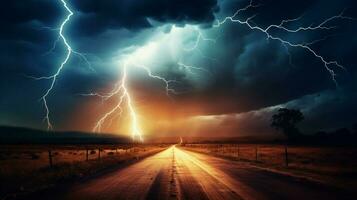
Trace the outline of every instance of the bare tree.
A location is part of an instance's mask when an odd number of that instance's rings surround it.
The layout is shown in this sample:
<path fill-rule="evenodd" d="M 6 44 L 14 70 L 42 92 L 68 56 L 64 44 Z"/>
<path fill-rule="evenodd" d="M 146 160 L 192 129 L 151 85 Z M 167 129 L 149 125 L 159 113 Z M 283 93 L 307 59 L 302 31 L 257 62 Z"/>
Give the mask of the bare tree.
<path fill-rule="evenodd" d="M 300 122 L 305 118 L 300 110 L 284 108 L 280 108 L 277 113 L 272 116 L 271 122 L 271 126 L 277 130 L 280 131 L 290 139 L 295 139 L 302 135 L 301 134 L 299 130 L 296 126 L 296 124 Z"/>

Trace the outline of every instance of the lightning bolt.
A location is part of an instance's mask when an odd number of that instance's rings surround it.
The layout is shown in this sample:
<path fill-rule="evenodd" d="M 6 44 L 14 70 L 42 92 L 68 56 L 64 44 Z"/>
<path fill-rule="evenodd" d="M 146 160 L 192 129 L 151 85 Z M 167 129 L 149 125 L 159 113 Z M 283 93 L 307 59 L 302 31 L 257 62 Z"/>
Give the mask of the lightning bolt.
<path fill-rule="evenodd" d="M 47 99 L 48 97 L 52 91 L 55 85 L 57 80 L 63 69 L 73 54 L 79 57 L 86 62 L 86 63 L 92 71 L 95 71 L 92 67 L 90 63 L 85 55 L 76 51 L 74 51 L 68 42 L 63 32 L 65 26 L 70 19 L 73 15 L 74 14 L 72 11 L 68 6 L 66 1 L 64 0 L 60 0 L 63 6 L 67 12 L 68 14 L 64 20 L 61 24 L 59 28 L 42 27 L 44 28 L 42 29 L 48 29 L 52 31 L 59 31 L 59 34 L 53 45 L 50 49 L 50 50 L 44 53 L 44 56 L 49 54 L 54 51 L 56 47 L 58 42 L 62 41 L 66 48 L 67 52 L 66 52 L 64 60 L 62 61 L 60 65 L 55 72 L 55 73 L 49 76 L 36 77 L 32 76 L 25 76 L 36 80 L 50 80 L 50 84 L 41 98 L 41 100 L 43 103 L 45 110 L 45 114 L 44 121 L 46 121 L 47 125 L 47 130 L 49 130 L 53 129 L 53 126 L 50 119 L 50 110 L 48 105 L 48 101 Z"/>
<path fill-rule="evenodd" d="M 209 60 L 217 62 L 218 60 L 215 58 L 210 57 L 204 54 L 202 50 L 199 48 L 199 44 L 203 41 L 204 42 L 208 42 L 213 43 L 215 44 L 220 36 L 219 36 L 215 38 L 211 38 L 205 37 L 201 31 L 197 28 L 197 27 L 193 30 L 197 32 L 197 35 L 194 43 L 192 47 L 182 49 L 187 52 L 197 51 L 200 55 L 202 57 Z M 183 66 L 181 64 L 183 63 L 178 63 L 179 66 Z"/>
<path fill-rule="evenodd" d="M 133 140 L 138 139 L 143 142 L 143 139 L 140 128 L 138 124 L 137 114 L 136 114 L 132 100 L 128 89 L 126 84 L 127 82 L 127 72 L 128 64 L 126 61 L 124 64 L 122 76 L 119 82 L 117 87 L 110 93 L 107 95 L 102 95 L 94 94 L 94 96 L 99 96 L 99 97 L 107 99 L 113 97 L 114 95 L 118 95 L 119 96 L 119 100 L 115 107 L 113 108 L 108 112 L 103 115 L 96 124 L 93 130 L 93 131 L 97 132 L 101 131 L 103 124 L 107 119 L 109 117 L 115 113 L 119 110 L 120 115 L 122 113 L 122 109 L 121 107 L 125 99 L 128 109 L 132 122 L 131 121 L 132 136 Z"/>
<path fill-rule="evenodd" d="M 130 64 L 136 67 L 144 70 L 149 77 L 162 81 L 165 85 L 166 93 L 169 96 L 170 93 L 177 93 L 174 89 L 170 87 L 170 83 L 177 81 L 173 80 L 169 80 L 162 77 L 154 74 L 149 68 L 143 65 L 139 64 L 133 63 L 134 59 L 130 58 L 124 62 L 122 75 L 120 79 L 112 91 L 106 94 L 92 93 L 87 94 L 83 94 L 83 96 L 93 96 L 101 98 L 103 100 L 107 100 L 115 96 L 119 97 L 116 105 L 110 110 L 103 115 L 97 122 L 93 129 L 94 132 L 100 132 L 105 122 L 111 117 L 116 114 L 121 115 L 123 111 L 122 106 L 125 101 L 131 118 L 131 133 L 133 141 L 134 140 L 138 139 L 143 142 L 142 132 L 139 125 L 137 114 L 135 110 L 129 90 L 127 86 L 128 66 Z M 108 123 L 111 124 L 112 120 Z"/>
<path fill-rule="evenodd" d="M 105 94 L 101 94 L 96 92 L 92 92 L 87 94 L 81 94 L 84 96 L 91 96 L 101 98 L 102 102 L 114 97 L 118 98 L 115 106 L 111 108 L 108 112 L 104 113 L 100 119 L 96 123 L 93 129 L 94 132 L 101 132 L 103 126 L 107 124 L 111 124 L 116 115 L 122 115 L 124 102 L 126 102 L 127 109 L 131 118 L 131 128 L 132 136 L 133 140 L 138 139 L 142 141 L 143 139 L 141 130 L 139 126 L 138 118 L 134 108 L 129 89 L 126 84 L 128 80 L 127 76 L 128 72 L 129 65 L 143 70 L 146 74 L 150 78 L 158 80 L 162 82 L 165 88 L 167 97 L 170 97 L 170 94 L 178 94 L 170 84 L 179 82 L 175 80 L 170 80 L 158 75 L 154 74 L 149 67 L 137 62 L 140 58 L 140 55 L 145 54 L 145 50 L 151 45 L 152 47 L 155 43 L 149 43 L 148 45 L 138 49 L 128 57 L 124 61 L 122 73 L 121 77 L 118 82 L 115 86 L 109 93 Z M 199 43 L 202 40 L 206 41 L 215 42 L 215 40 L 208 38 L 204 37 L 202 33 L 197 29 L 198 34 L 194 44 L 191 48 L 183 49 L 186 51 L 193 51 L 198 49 Z M 185 64 L 180 61 L 176 64 L 180 67 L 180 70 L 184 70 L 189 73 L 193 74 L 197 71 L 202 71 L 209 72 L 202 68 L 197 67 Z"/>
<path fill-rule="evenodd" d="M 178 92 L 173 89 L 170 85 L 170 83 L 176 83 L 179 81 L 173 80 L 169 80 L 163 77 L 156 75 L 154 75 L 150 69 L 151 68 L 145 67 L 147 66 L 135 64 L 135 66 L 140 68 L 144 70 L 147 74 L 150 77 L 154 79 L 156 79 L 162 81 L 165 85 L 166 93 L 168 97 L 171 94 L 169 93 L 178 94 Z"/>
<path fill-rule="evenodd" d="M 181 62 L 178 62 L 177 65 L 183 69 L 184 69 L 189 73 L 195 75 L 196 75 L 198 74 L 193 71 L 203 71 L 207 73 L 211 73 L 209 71 L 203 68 L 197 67 L 190 65 L 185 64 Z"/>
<path fill-rule="evenodd" d="M 187 52 L 197 51 L 199 54 L 201 56 L 212 61 L 216 61 L 217 63 L 217 59 L 206 56 L 199 47 L 200 42 L 203 41 L 214 43 L 216 44 L 218 36 L 216 39 L 205 37 L 201 31 L 197 28 L 197 27 L 193 30 L 197 32 L 197 35 L 194 43 L 192 47 L 182 49 Z M 209 71 L 203 68 L 194 66 L 192 65 L 185 64 L 181 61 L 180 60 L 177 64 L 179 67 L 179 69 L 182 69 L 191 74 L 196 75 L 195 71 L 202 71 L 211 74 Z"/>
<path fill-rule="evenodd" d="M 199 45 L 200 42 L 202 41 L 206 41 L 214 43 L 216 43 L 216 39 L 208 38 L 203 35 L 201 31 L 196 28 L 195 31 L 197 31 L 198 34 L 197 35 L 195 42 L 193 46 L 189 48 L 184 48 L 185 51 L 193 51 L 197 49 Z"/>
<path fill-rule="evenodd" d="M 94 96 L 102 98 L 102 102 L 111 98 L 118 95 L 118 101 L 115 107 L 114 107 L 108 112 L 103 115 L 97 122 L 92 131 L 100 132 L 103 125 L 108 118 L 115 114 L 121 115 L 123 111 L 122 106 L 125 100 L 131 119 L 131 125 L 132 137 L 135 141 L 136 138 L 143 142 L 142 134 L 138 122 L 138 118 L 134 108 L 134 105 L 130 94 L 126 84 L 127 82 L 127 75 L 128 61 L 124 62 L 123 70 L 121 78 L 115 86 L 112 91 L 107 94 L 94 93 L 84 94 L 80 94 L 83 96 Z M 68 14 L 58 30 L 59 30 L 59 36 L 54 43 L 52 47 L 46 54 L 50 53 L 55 49 L 58 42 L 59 42 L 61 39 L 66 47 L 67 51 L 65 58 L 61 63 L 58 69 L 53 75 L 40 77 L 30 77 L 36 80 L 51 80 L 50 86 L 41 98 L 43 102 L 45 108 L 46 114 L 44 119 L 47 123 L 47 128 L 52 130 L 53 126 L 50 119 L 50 108 L 49 110 L 47 99 L 53 89 L 57 79 L 66 64 L 70 58 L 72 54 L 76 55 L 80 57 L 91 67 L 90 63 L 84 55 L 78 52 L 74 51 L 66 39 L 63 33 L 63 30 L 66 24 L 70 19 L 73 14 L 71 10 L 68 6 L 65 0 L 61 0 L 62 3 Z M 143 65 L 135 65 L 142 69 L 146 72 L 149 77 L 160 80 L 165 84 L 166 94 L 168 95 L 171 93 L 176 93 L 176 91 L 170 87 L 171 82 L 172 83 L 177 81 L 173 80 L 168 80 L 160 76 L 153 74 L 151 70 L 147 67 Z"/>
<path fill-rule="evenodd" d="M 66 24 L 70 19 L 73 14 L 71 10 L 68 6 L 65 0 L 61 0 L 61 2 L 63 6 L 68 13 L 68 14 L 65 19 L 61 24 L 59 30 L 59 36 L 64 44 L 67 50 L 64 60 L 63 60 L 58 68 L 55 73 L 49 76 L 35 77 L 30 77 L 35 79 L 36 80 L 51 80 L 50 85 L 47 89 L 44 94 L 41 98 L 42 101 L 45 109 L 45 115 L 44 119 L 47 123 L 47 129 L 49 130 L 53 129 L 53 126 L 50 119 L 50 110 L 49 108 L 47 99 L 53 89 L 58 77 L 66 64 L 70 58 L 72 53 L 74 53 L 66 38 L 63 33 L 64 28 Z M 57 40 L 52 48 L 53 49 L 55 48 L 55 44 L 60 40 Z"/>
<path fill-rule="evenodd" d="M 286 27 L 286 24 L 290 22 L 296 21 L 302 18 L 302 16 L 294 19 L 286 19 L 282 20 L 280 24 L 272 24 L 264 28 L 254 25 L 253 19 L 256 15 L 249 17 L 244 20 L 241 20 L 237 18 L 241 12 L 245 11 L 251 8 L 255 8 L 261 6 L 260 4 L 254 5 L 252 0 L 248 3 L 250 4 L 245 7 L 237 10 L 232 16 L 227 16 L 221 21 L 217 20 L 217 23 L 212 26 L 217 28 L 229 21 L 230 22 L 245 25 L 252 30 L 255 30 L 265 34 L 267 40 L 274 40 L 278 41 L 283 44 L 286 48 L 289 47 L 300 48 L 305 50 L 310 53 L 316 58 L 321 61 L 325 68 L 329 73 L 334 83 L 338 86 L 336 79 L 337 75 L 335 71 L 332 67 L 334 66 L 345 70 L 345 67 L 335 60 L 329 60 L 320 54 L 311 47 L 311 44 L 316 43 L 296 43 L 286 40 L 281 37 L 272 35 L 271 32 L 272 29 L 277 29 L 283 31 L 287 33 L 298 33 L 302 31 L 330 30 L 336 28 L 335 26 L 327 26 L 327 23 L 337 19 L 356 20 L 350 17 L 344 16 L 344 10 L 340 14 L 326 19 L 319 24 L 315 26 L 311 25 L 306 27 L 300 27 L 293 29 Z"/>

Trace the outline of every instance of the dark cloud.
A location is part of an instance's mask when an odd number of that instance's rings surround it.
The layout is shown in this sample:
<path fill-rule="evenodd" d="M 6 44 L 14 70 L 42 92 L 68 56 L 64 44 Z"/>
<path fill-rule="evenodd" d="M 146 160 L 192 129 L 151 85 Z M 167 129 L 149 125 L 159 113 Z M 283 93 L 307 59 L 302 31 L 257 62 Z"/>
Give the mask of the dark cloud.
<path fill-rule="evenodd" d="M 129 0 L 121 1 L 75 1 L 67 0 L 68 6 L 76 13 L 67 25 L 64 31 L 73 48 L 79 51 L 85 51 L 93 54 L 87 54 L 88 58 L 98 70 L 96 75 L 86 72 L 85 76 L 80 68 L 86 67 L 78 57 L 73 56 L 68 63 L 64 71 L 64 76 L 59 79 L 60 84 L 56 84 L 55 89 L 62 95 L 54 97 L 50 97 L 51 105 L 54 113 L 65 116 L 64 112 L 70 110 L 74 105 L 83 100 L 76 98 L 63 98 L 72 96 L 84 91 L 104 87 L 116 77 L 110 70 L 113 64 L 101 58 L 107 59 L 120 48 L 138 44 L 145 39 L 145 35 L 138 38 L 136 33 L 147 28 L 154 27 L 149 23 L 149 19 L 162 23 L 171 23 L 179 25 L 190 24 L 210 24 L 214 19 L 214 14 L 217 10 L 217 0 L 169 1 L 133 1 Z M 42 106 L 38 100 L 47 86 L 48 81 L 41 81 L 37 82 L 27 78 L 23 75 L 41 76 L 51 74 L 60 63 L 64 50 L 61 40 L 57 45 L 55 51 L 45 54 L 53 45 L 58 36 L 58 27 L 68 13 L 64 8 L 61 1 L 36 0 L 29 0 L 25 1 L 12 1 L 2 2 L 0 9 L 0 24 L 2 28 L 0 34 L 0 55 L 1 61 L 0 66 L 1 80 L 0 91 L 6 95 L 1 100 L 0 110 L 1 110 L 0 123 L 23 124 L 23 125 L 38 124 L 26 119 L 42 119 Z M 105 33 L 100 36 L 95 34 Z M 27 92 L 18 92 L 23 90 Z M 63 106 L 64 104 L 72 106 Z"/>
<path fill-rule="evenodd" d="M 11 40 L 24 40 L 34 42 L 38 42 L 39 40 L 48 39 L 45 34 L 42 35 L 43 32 L 40 30 L 46 30 L 45 26 L 46 27 L 53 27 L 57 26 L 58 20 L 62 19 L 63 11 L 60 6 L 59 2 L 42 0 L 30 0 L 26 1 L 11 1 L 3 2 L 0 11 L 0 26 L 2 27 L 2 31 L 0 32 L 0 36 L 3 41 L 4 39 Z"/>
<path fill-rule="evenodd" d="M 179 0 L 172 0 L 140 1 L 124 0 L 118 1 L 114 0 L 102 1 L 91 0 L 87 1 L 75 0 L 72 5 L 82 14 L 76 19 L 79 34 L 97 34 L 109 29 L 117 29 L 121 28 L 132 29 L 138 29 L 152 27 L 149 21 L 149 19 L 164 23 L 171 23 L 179 25 L 192 24 L 209 24 L 213 22 L 214 18 L 214 14 L 218 9 L 217 0 L 193 0 L 189 1 Z"/>
<path fill-rule="evenodd" d="M 205 90 L 192 94 L 183 95 L 182 99 L 193 98 L 207 105 L 207 114 L 223 114 L 229 112 L 243 112 L 262 108 L 283 103 L 310 94 L 329 89 L 336 89 L 334 82 L 322 62 L 310 52 L 300 48 L 285 48 L 279 41 L 267 40 L 264 34 L 250 30 L 244 25 L 228 23 L 222 28 L 226 31 L 219 41 L 219 48 L 211 48 L 205 53 L 219 57 L 215 78 Z M 296 34 L 288 34 L 280 32 L 272 32 L 280 37 L 296 42 L 309 41 L 327 37 L 327 39 L 310 46 L 328 60 L 336 60 L 344 66 L 348 71 L 342 70 L 335 66 L 329 65 L 338 75 L 336 79 L 340 87 L 346 87 L 350 84 L 356 84 L 352 79 L 356 76 L 356 62 L 352 55 L 357 49 L 354 38 L 356 33 L 355 20 L 335 20 L 327 25 L 339 27 L 329 31 L 307 31 Z M 251 16 L 255 13 L 259 14 L 253 20 L 256 25 L 265 27 L 270 23 L 280 24 L 281 20 L 303 16 L 300 20 L 289 24 L 291 28 L 303 25 L 308 26 L 312 24 L 317 24 L 330 17 L 338 14 L 345 9 L 345 15 L 353 17 L 350 11 L 356 8 L 354 1 L 344 1 L 344 4 L 321 1 L 306 2 L 296 1 L 261 1 L 262 6 L 243 12 L 242 19 Z M 232 6 L 239 8 L 246 6 L 249 1 L 231 1 L 233 2 L 222 5 L 223 9 L 229 6 L 231 14 L 235 11 Z M 212 99 L 208 102 L 204 99 Z M 317 7 L 319 12 L 316 12 Z"/>
<path fill-rule="evenodd" d="M 175 108 L 189 115 L 215 115 L 245 113 L 239 119 L 244 125 L 251 121 L 265 123 L 271 113 L 263 108 L 282 104 L 302 109 L 308 117 L 303 127 L 329 127 L 342 126 L 351 122 L 355 113 L 356 101 L 357 70 L 356 65 L 357 39 L 356 20 L 345 20 L 337 19 L 326 24 L 337 28 L 323 31 L 305 31 L 295 34 L 275 30 L 271 33 L 293 42 L 312 41 L 323 38 L 327 39 L 310 46 L 328 60 L 336 60 L 344 66 L 346 70 L 331 66 L 338 73 L 337 80 L 340 88 L 337 89 L 329 74 L 320 61 L 310 53 L 302 49 L 283 46 L 280 42 L 266 39 L 264 34 L 251 30 L 243 25 L 228 23 L 219 28 L 203 29 L 205 35 L 217 38 L 217 43 L 199 42 L 200 52 L 190 52 L 193 65 L 206 68 L 211 74 L 204 74 L 197 82 L 193 82 L 184 74 L 179 74 L 174 64 L 161 72 L 165 77 L 178 79 L 183 84 L 176 86 L 189 90 L 185 93 L 174 96 Z M 70 60 L 56 86 L 56 95 L 49 97 L 53 111 L 63 118 L 84 99 L 74 95 L 86 91 L 93 91 L 104 88 L 118 77 L 112 69 L 116 67 L 112 62 L 115 53 L 130 46 L 139 46 L 146 42 L 156 30 L 158 24 L 174 24 L 181 26 L 192 24 L 206 27 L 213 23 L 215 18 L 222 19 L 248 4 L 250 0 L 190 0 L 157 0 L 153 1 L 115 0 L 100 1 L 96 0 L 68 0 L 68 4 L 75 14 L 65 29 L 66 36 L 76 50 L 80 52 L 89 52 L 88 57 L 98 72 L 94 73 L 83 72 L 83 63 L 75 56 Z M 48 85 L 46 81 L 38 82 L 26 79 L 22 74 L 39 75 L 48 75 L 54 71 L 63 57 L 63 45 L 59 43 L 54 53 L 43 56 L 57 38 L 58 32 L 48 27 L 56 28 L 67 14 L 60 1 L 34 0 L 25 1 L 8 1 L 0 9 L 0 26 L 4 27 L 0 33 L 1 84 L 0 89 L 5 96 L 0 101 L 0 123 L 17 124 L 35 124 L 34 119 L 42 117 L 42 108 L 37 99 Z M 279 24 L 281 20 L 302 17 L 297 21 L 287 23 L 288 27 L 315 25 L 345 9 L 345 15 L 357 18 L 357 3 L 353 0 L 332 1 L 318 0 L 309 1 L 293 0 L 256 0 L 262 6 L 242 12 L 238 19 L 244 19 L 256 14 L 253 23 L 266 28 L 271 23 Z M 162 91 L 162 83 L 140 78 L 141 82 L 135 83 L 144 91 L 148 88 L 153 91 Z M 242 129 L 249 133 L 249 127 L 233 126 L 233 129 Z M 228 120 L 227 125 L 238 118 L 234 117 Z M 203 82 L 200 87 L 193 84 Z M 187 105 L 191 105 L 189 110 L 185 110 Z M 155 92 L 146 95 L 156 96 Z M 215 59 L 207 59 L 203 56 L 211 57 Z M 54 117 L 60 123 L 62 119 Z M 254 120 L 257 115 L 260 120 Z M 342 117 L 333 119 L 337 115 Z M 150 102 L 145 106 L 150 107 Z"/>
<path fill-rule="evenodd" d="M 193 0 L 189 1 L 177 0 L 172 1 L 166 0 L 148 1 L 140 0 L 142 1 L 123 0 L 119 1 L 115 0 L 101 1 L 92 0 L 84 1 L 77 0 L 73 1 L 68 1 L 68 5 L 77 15 L 71 24 L 76 28 L 74 32 L 80 34 L 91 35 L 103 32 L 109 29 L 118 29 L 122 28 L 131 29 L 138 29 L 152 27 L 148 19 L 155 20 L 162 23 L 171 23 L 180 25 L 191 24 L 209 24 L 213 22 L 214 18 L 214 14 L 218 9 L 217 0 Z M 67 11 L 63 9 L 60 1 L 32 0 L 26 1 L 10 1 L 5 3 L 6 5 L 1 6 L 0 15 L 0 26 L 9 28 L 3 30 L 0 34 L 2 38 L 23 39 L 23 37 L 33 40 L 35 36 L 30 35 L 37 29 L 48 27 L 57 27 L 59 19 L 64 17 Z"/>
<path fill-rule="evenodd" d="M 357 101 L 357 95 L 356 88 L 355 86 L 351 88 L 347 88 L 336 90 L 328 90 L 313 94 L 305 96 L 287 103 L 286 106 L 299 109 L 303 112 L 306 117 L 304 121 L 301 125 L 305 132 L 310 133 L 315 132 L 319 130 L 326 130 L 331 131 L 335 129 L 344 127 L 351 128 L 353 124 L 357 123 L 355 116 L 357 115 L 357 108 L 355 105 Z"/>

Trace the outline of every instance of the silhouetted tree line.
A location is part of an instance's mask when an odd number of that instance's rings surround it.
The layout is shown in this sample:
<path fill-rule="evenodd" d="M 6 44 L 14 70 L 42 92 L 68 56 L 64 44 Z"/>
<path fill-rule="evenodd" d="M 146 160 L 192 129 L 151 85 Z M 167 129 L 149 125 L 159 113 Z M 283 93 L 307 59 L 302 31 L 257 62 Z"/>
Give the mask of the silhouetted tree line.
<path fill-rule="evenodd" d="M 34 129 L 18 127 L 0 126 L 0 144 L 61 144 L 65 145 L 68 144 L 116 144 L 129 143 L 131 142 L 130 138 L 121 137 L 116 135 L 112 135 L 103 133 L 99 134 L 95 134 L 82 132 L 75 132 L 71 131 L 65 132 L 51 132 Z"/>
<path fill-rule="evenodd" d="M 311 140 L 315 143 L 327 144 L 334 145 L 332 144 L 340 145 L 338 144 L 353 145 L 357 145 L 357 132 L 354 128 L 351 130 L 347 128 L 339 128 L 339 129 L 332 131 L 329 132 L 325 131 L 319 131 L 315 133 L 311 136 Z M 357 124 L 353 126 L 357 126 Z"/>
<path fill-rule="evenodd" d="M 327 145 L 357 145 L 357 123 L 354 124 L 351 130 L 347 128 L 340 128 L 336 130 L 328 132 L 326 131 L 319 131 L 313 134 L 308 135 L 304 134 L 298 129 L 297 124 L 304 120 L 303 113 L 299 110 L 295 109 L 281 108 L 271 117 L 271 127 L 272 127 L 281 132 L 286 136 L 287 142 L 292 143 L 308 144 Z"/>

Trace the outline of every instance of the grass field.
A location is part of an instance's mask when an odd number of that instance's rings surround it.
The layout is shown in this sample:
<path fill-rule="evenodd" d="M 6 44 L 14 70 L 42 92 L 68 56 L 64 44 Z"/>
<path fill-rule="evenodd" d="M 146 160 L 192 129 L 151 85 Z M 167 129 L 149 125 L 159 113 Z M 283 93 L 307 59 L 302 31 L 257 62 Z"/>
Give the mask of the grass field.
<path fill-rule="evenodd" d="M 357 185 L 357 148 L 351 147 L 319 147 L 297 146 L 287 146 L 287 160 L 286 162 L 285 145 L 249 144 L 185 144 L 181 148 L 194 151 L 227 158 L 233 160 L 246 162 L 256 166 L 274 170 L 293 174 L 335 184 L 342 187 L 355 188 Z"/>
<path fill-rule="evenodd" d="M 95 174 L 124 162 L 136 160 L 160 151 L 166 148 L 168 145 L 123 145 L 69 146 L 50 146 L 8 145 L 6 146 L 0 146 L 0 199 L 11 196 L 15 196 L 19 194 L 24 194 L 50 187 L 62 182 L 77 179 Z M 50 163 L 50 154 L 52 158 L 52 167 Z M 87 151 L 88 153 L 88 161 L 87 158 Z"/>

